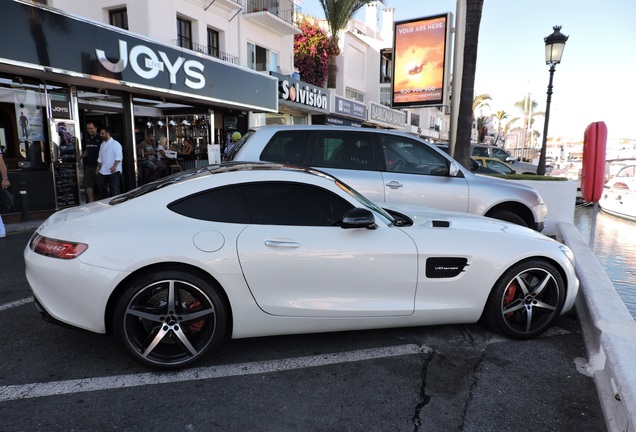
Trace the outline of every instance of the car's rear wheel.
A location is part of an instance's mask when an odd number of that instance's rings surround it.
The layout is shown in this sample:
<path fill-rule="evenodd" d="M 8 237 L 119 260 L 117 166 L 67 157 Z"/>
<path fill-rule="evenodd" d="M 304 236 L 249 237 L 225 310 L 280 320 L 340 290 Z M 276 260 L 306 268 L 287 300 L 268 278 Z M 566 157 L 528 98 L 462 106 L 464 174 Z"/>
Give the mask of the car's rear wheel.
<path fill-rule="evenodd" d="M 543 333 L 560 314 L 565 298 L 565 284 L 559 271 L 549 262 L 542 260 L 530 260 L 516 264 L 506 271 L 496 283 L 488 299 L 484 313 L 484 320 L 494 330 L 498 330 L 515 339 L 530 339 Z"/>
<path fill-rule="evenodd" d="M 117 302 L 114 311 L 113 327 L 115 335 L 135 360 L 147 366 L 163 369 L 175 369 L 187 366 L 197 361 L 222 341 L 226 333 L 228 315 L 226 305 L 218 293 L 217 288 L 198 276 L 181 271 L 163 271 L 142 277 L 133 282 Z"/>
<path fill-rule="evenodd" d="M 518 215 L 508 210 L 499 210 L 487 215 L 488 217 L 513 223 L 521 226 L 528 227 L 527 223 Z"/>

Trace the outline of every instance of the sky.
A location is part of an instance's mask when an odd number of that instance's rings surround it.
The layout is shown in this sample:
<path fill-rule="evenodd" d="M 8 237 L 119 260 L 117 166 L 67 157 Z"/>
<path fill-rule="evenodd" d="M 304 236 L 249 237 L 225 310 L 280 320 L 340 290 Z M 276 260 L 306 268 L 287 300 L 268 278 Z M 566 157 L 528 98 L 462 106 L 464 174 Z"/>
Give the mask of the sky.
<path fill-rule="evenodd" d="M 562 25 L 561 33 L 569 36 L 561 63 L 557 65 L 554 76 L 548 136 L 579 140 L 583 138 L 586 127 L 592 122 L 604 121 L 608 129 L 608 139 L 636 139 L 636 21 L 636 0 L 484 0 L 479 39 L 475 86 L 475 94 L 489 94 L 493 99 L 489 102 L 492 113 L 501 110 L 508 112 L 510 118 L 523 116 L 513 105 L 524 98 L 528 92 L 539 105 L 538 111 L 545 111 L 550 68 L 545 63 L 545 38 L 553 32 L 553 26 Z M 456 11 L 457 2 L 453 0 L 385 0 L 380 9 L 390 7 L 395 9 L 395 20 L 399 21 Z M 324 14 L 318 0 L 304 0 L 301 6 L 303 12 L 323 19 Z M 534 127 L 542 132 L 544 119 L 537 117 Z M 355 16 L 364 21 L 364 8 Z"/>

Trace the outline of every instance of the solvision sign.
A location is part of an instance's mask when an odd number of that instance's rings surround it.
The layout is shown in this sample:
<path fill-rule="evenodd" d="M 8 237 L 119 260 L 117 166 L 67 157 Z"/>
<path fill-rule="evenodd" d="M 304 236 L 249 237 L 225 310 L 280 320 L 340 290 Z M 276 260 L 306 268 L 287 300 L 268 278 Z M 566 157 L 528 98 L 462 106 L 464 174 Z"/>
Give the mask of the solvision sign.
<path fill-rule="evenodd" d="M 310 107 L 320 112 L 328 112 L 328 98 L 323 89 L 301 81 L 296 80 L 287 76 L 271 72 L 270 74 L 278 78 L 279 82 L 278 88 L 280 100 Z"/>
<path fill-rule="evenodd" d="M 101 65 L 108 71 L 114 73 L 122 73 L 129 65 L 134 72 L 139 77 L 147 80 L 151 80 L 155 78 L 161 73 L 167 73 L 171 84 L 176 84 L 179 77 L 183 76 L 183 84 L 192 89 L 197 90 L 203 88 L 205 84 L 204 66 L 201 62 L 194 60 L 187 60 L 183 57 L 178 57 L 171 59 L 165 52 L 158 50 L 156 51 L 146 46 L 141 44 L 133 46 L 129 51 L 127 42 L 120 39 L 118 42 L 119 47 L 118 60 L 115 64 L 107 58 L 105 51 L 101 49 L 95 49 L 96 56 Z"/>

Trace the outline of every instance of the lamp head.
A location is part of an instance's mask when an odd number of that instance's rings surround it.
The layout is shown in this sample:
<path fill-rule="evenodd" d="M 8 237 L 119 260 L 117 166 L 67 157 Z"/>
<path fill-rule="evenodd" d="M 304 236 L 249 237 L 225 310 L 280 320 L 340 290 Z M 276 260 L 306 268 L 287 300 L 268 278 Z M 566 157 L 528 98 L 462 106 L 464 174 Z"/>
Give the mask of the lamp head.
<path fill-rule="evenodd" d="M 561 26 L 554 26 L 553 29 L 554 30 L 552 34 L 544 38 L 545 44 L 545 54 L 546 64 L 551 65 L 560 64 L 565 44 L 569 37 L 569 36 L 564 35 L 560 32 Z"/>

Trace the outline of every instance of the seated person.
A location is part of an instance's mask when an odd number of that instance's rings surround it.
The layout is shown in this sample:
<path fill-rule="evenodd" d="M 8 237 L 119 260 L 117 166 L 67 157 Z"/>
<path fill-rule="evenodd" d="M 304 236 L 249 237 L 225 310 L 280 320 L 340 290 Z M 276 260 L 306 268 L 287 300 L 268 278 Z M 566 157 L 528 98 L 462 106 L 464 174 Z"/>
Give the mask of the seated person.
<path fill-rule="evenodd" d="M 139 166 L 140 166 L 149 170 L 154 171 L 157 169 L 156 158 L 156 152 L 154 146 L 154 134 L 148 134 L 145 139 L 137 146 Z"/>
<path fill-rule="evenodd" d="M 189 139 L 185 138 L 182 144 L 181 152 L 177 151 L 177 158 L 188 159 L 190 159 L 192 154 L 194 150 L 194 148 Z"/>
<path fill-rule="evenodd" d="M 157 166 L 157 172 L 159 177 L 165 173 L 170 165 L 170 161 L 166 154 L 167 144 L 167 138 L 164 136 L 162 136 L 158 143 L 156 148 Z"/>

